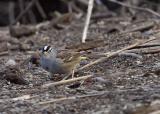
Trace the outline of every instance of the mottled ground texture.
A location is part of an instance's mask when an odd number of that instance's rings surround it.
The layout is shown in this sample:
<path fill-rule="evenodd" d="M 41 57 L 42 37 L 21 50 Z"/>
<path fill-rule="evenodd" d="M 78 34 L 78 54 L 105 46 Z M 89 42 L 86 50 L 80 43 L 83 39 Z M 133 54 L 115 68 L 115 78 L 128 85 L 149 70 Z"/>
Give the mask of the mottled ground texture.
<path fill-rule="evenodd" d="M 114 52 L 125 47 L 133 44 L 140 40 L 146 40 L 152 37 L 156 37 L 157 41 L 149 42 L 148 45 L 152 44 L 155 46 L 138 47 L 110 58 L 82 70 L 78 72 L 75 76 L 80 76 L 91 75 L 94 77 L 88 79 L 79 87 L 73 87 L 73 84 L 75 85 L 80 82 L 66 84 L 68 85 L 61 85 L 54 87 L 52 86 L 48 88 L 42 88 L 42 85 L 52 82 L 58 81 L 58 77 L 55 76 L 54 81 L 49 78 L 49 73 L 44 70 L 40 67 L 33 66 L 28 70 L 28 64 L 24 64 L 20 69 L 23 73 L 20 75 L 29 83 L 25 85 L 15 84 L 7 80 L 6 80 L 4 71 L 7 60 L 14 59 L 18 64 L 24 61 L 31 56 L 34 51 L 44 45 L 50 45 L 60 50 L 67 50 L 72 51 L 82 47 L 80 46 L 76 47 L 81 41 L 84 19 L 86 18 L 73 19 L 69 24 L 65 25 L 60 29 L 47 25 L 38 29 L 34 35 L 24 36 L 17 38 L 9 36 L 8 28 L 1 28 L 0 35 L 0 47 L 1 45 L 0 53 L 10 50 L 8 54 L 1 54 L 0 59 L 0 67 L 2 71 L 1 77 L 3 77 L 0 81 L 0 113 L 4 114 L 17 113 L 21 113 L 28 114 L 32 113 L 37 114 L 101 114 L 149 114 L 150 113 L 159 114 L 160 112 L 160 54 L 158 50 L 160 50 L 158 44 L 160 44 L 159 34 L 160 26 L 160 21 L 153 15 L 149 13 L 136 10 L 137 14 L 133 15 L 137 18 L 126 14 L 96 19 L 92 19 L 91 22 L 87 37 L 87 41 L 91 45 L 91 49 L 82 49 L 82 54 L 88 57 L 86 60 L 82 61 L 80 67 L 81 67 L 93 61 L 105 56 L 104 53 Z M 26 99 L 15 99 L 23 96 Z M 93 46 L 92 43 L 96 43 Z M 53 101 L 50 103 L 47 101 Z"/>

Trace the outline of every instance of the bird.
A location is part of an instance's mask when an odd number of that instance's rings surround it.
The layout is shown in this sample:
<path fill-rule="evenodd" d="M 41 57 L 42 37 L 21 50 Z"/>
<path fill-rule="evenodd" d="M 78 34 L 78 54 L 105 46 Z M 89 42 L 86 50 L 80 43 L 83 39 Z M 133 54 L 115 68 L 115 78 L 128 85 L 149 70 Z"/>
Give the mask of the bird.
<path fill-rule="evenodd" d="M 80 64 L 81 60 L 87 59 L 85 58 L 87 57 L 82 57 L 80 53 L 79 52 L 75 53 L 68 53 L 64 54 L 65 56 L 64 58 L 61 58 L 57 56 L 57 50 L 54 48 L 50 46 L 45 46 L 40 49 L 40 64 L 42 68 L 51 73 L 51 75 L 58 74 L 72 74 L 72 79 L 74 76 L 74 72 L 77 66 Z M 69 56 L 66 56 L 67 54 Z"/>

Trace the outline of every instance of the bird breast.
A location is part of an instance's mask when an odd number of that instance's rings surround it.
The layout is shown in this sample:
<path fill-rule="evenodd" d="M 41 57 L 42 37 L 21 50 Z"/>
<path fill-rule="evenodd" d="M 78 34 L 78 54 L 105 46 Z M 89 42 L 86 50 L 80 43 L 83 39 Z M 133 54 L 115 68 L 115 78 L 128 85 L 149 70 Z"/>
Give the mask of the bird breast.
<path fill-rule="evenodd" d="M 42 67 L 43 68 L 47 71 L 53 74 L 64 74 L 66 72 L 64 68 L 62 67 L 60 62 L 58 60 L 54 59 L 41 57 L 40 59 L 40 63 Z"/>

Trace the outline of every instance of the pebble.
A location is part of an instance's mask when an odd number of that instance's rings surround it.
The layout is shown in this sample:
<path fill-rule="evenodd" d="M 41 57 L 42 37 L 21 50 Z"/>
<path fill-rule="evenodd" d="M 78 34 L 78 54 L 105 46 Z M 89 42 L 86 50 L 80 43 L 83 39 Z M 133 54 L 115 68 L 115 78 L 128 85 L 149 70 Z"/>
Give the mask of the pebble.
<path fill-rule="evenodd" d="M 5 65 L 8 66 L 12 66 L 16 65 L 16 61 L 12 59 L 9 59 L 6 63 Z"/>

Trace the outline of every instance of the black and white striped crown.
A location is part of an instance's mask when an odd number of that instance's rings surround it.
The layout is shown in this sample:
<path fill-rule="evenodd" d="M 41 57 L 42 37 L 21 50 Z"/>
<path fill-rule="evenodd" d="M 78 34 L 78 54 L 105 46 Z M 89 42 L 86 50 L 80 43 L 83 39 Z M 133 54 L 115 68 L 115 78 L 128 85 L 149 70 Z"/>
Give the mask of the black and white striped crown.
<path fill-rule="evenodd" d="M 39 49 L 43 52 L 41 53 L 47 52 L 51 52 L 52 48 L 51 46 L 45 46 Z"/>
<path fill-rule="evenodd" d="M 57 54 L 57 50 L 51 46 L 47 45 L 48 46 L 42 46 L 44 47 L 40 48 L 40 50 L 43 56 L 43 53 L 46 57 L 46 55 L 52 57 L 52 58 L 56 58 Z"/>

